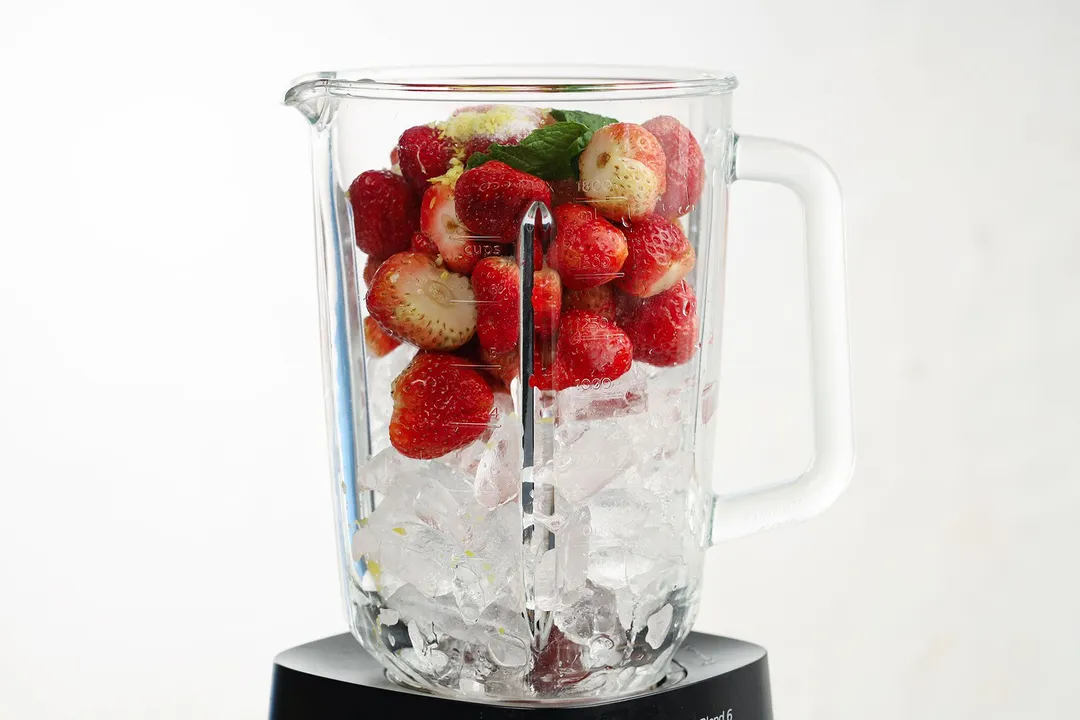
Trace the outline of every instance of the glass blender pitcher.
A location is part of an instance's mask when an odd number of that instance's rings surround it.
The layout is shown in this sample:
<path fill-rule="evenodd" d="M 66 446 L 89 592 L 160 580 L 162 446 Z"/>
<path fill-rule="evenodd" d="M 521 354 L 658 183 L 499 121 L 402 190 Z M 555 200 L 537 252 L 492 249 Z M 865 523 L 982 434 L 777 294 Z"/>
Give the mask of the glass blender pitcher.
<path fill-rule="evenodd" d="M 734 77 L 652 68 L 390 68 L 319 74 L 300 79 L 284 98 L 311 122 L 322 339 L 342 587 L 352 633 L 398 683 L 444 695 L 508 701 L 608 698 L 644 691 L 660 682 L 697 613 L 705 550 L 717 542 L 816 514 L 831 504 L 848 483 L 853 457 L 841 198 L 834 175 L 815 154 L 786 142 L 735 134 L 730 121 Z M 714 414 L 718 404 L 726 222 L 729 185 L 742 179 L 779 183 L 795 191 L 805 207 L 815 431 L 815 462 L 801 477 L 733 496 L 713 493 Z"/>

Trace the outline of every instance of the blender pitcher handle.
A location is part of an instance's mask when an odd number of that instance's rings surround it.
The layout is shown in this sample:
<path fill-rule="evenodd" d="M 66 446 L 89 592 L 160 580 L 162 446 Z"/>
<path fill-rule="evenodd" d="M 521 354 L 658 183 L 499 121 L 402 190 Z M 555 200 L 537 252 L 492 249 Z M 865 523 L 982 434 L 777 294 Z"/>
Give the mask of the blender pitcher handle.
<path fill-rule="evenodd" d="M 805 147 L 774 139 L 742 135 L 735 137 L 733 179 L 769 182 L 787 187 L 798 196 L 804 209 L 810 325 L 810 351 L 814 429 L 814 456 L 811 466 L 798 478 L 733 495 L 714 497 L 710 538 L 713 544 L 815 516 L 830 506 L 849 484 L 854 458 L 854 445 L 846 299 L 842 195 L 836 177 L 823 160 Z"/>

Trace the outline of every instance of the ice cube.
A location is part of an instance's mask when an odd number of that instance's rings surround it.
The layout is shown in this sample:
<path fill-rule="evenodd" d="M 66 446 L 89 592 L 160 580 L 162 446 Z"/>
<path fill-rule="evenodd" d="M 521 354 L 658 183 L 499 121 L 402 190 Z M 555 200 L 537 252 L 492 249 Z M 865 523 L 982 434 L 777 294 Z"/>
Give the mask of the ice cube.
<path fill-rule="evenodd" d="M 519 416 L 515 413 L 508 394 L 500 394 L 510 406 L 498 407 L 494 420 L 496 424 L 486 441 L 476 469 L 474 491 L 477 502 L 485 508 L 493 509 L 516 498 L 520 492 L 522 465 L 522 428 Z"/>
<path fill-rule="evenodd" d="M 630 436 L 622 426 L 610 419 L 592 422 L 568 423 L 556 426 L 554 469 L 556 487 L 561 495 L 573 505 L 578 505 L 610 483 L 622 473 L 633 467 L 637 461 Z"/>
<path fill-rule="evenodd" d="M 606 418 L 633 415 L 644 412 L 647 406 L 647 376 L 640 363 L 634 363 L 628 371 L 615 380 L 602 380 L 587 385 L 568 388 L 559 392 L 556 396 L 557 417 L 562 421 L 590 421 Z"/>
<path fill-rule="evenodd" d="M 664 642 L 670 629 L 673 612 L 672 604 L 668 603 L 663 606 L 659 611 L 650 616 L 646 624 L 647 626 L 646 642 L 654 649 L 658 649 Z"/>

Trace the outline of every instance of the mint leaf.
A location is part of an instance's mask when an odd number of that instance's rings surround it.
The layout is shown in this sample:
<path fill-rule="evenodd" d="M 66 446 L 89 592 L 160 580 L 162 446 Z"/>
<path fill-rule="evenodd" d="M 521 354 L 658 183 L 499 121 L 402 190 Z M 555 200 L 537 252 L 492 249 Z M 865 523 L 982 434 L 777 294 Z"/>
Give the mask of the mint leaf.
<path fill-rule="evenodd" d="M 581 111 L 552 109 L 550 112 L 557 121 L 564 122 L 575 122 L 585 126 L 591 133 L 607 125 L 613 124 L 618 122 L 616 119 L 592 113 Z"/>
<path fill-rule="evenodd" d="M 587 136 L 591 134 L 585 125 L 575 122 L 557 122 L 533 131 L 517 145 L 491 145 L 486 153 L 473 153 L 465 167 L 470 170 L 489 160 L 499 160 L 516 169 L 547 180 L 573 179 L 577 177 L 577 159 L 587 143 Z"/>

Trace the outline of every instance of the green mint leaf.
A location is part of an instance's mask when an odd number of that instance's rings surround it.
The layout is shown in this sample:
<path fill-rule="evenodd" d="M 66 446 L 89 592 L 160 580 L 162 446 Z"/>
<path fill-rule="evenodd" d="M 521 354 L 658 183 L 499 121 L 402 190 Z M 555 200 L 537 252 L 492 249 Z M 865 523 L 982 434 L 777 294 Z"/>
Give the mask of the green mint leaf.
<path fill-rule="evenodd" d="M 573 179 L 577 177 L 577 159 L 587 143 L 587 136 L 591 134 L 585 125 L 575 122 L 557 122 L 533 131 L 517 145 L 491 145 L 486 154 L 476 153 L 469 158 L 466 167 L 470 169 L 478 166 L 489 160 L 499 160 L 516 169 L 547 180 Z"/>
<path fill-rule="evenodd" d="M 613 124 L 618 122 L 616 119 L 592 113 L 581 111 L 552 109 L 550 112 L 557 121 L 564 122 L 575 122 L 584 125 L 591 133 L 607 125 Z"/>

